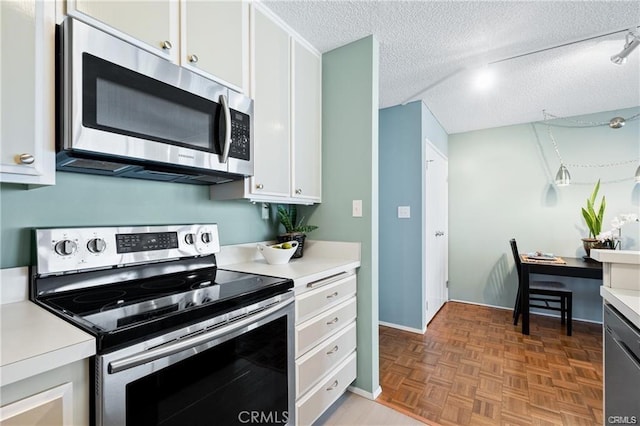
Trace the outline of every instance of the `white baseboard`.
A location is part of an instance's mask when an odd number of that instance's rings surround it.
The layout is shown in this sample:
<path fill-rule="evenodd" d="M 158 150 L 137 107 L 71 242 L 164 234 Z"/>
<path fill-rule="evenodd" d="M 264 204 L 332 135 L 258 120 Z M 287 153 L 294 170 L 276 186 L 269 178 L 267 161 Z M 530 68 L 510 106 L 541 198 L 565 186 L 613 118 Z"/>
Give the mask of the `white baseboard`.
<path fill-rule="evenodd" d="M 455 302 L 476 305 L 489 307 L 499 309 L 512 311 L 514 308 L 493 305 L 481 303 L 462 300 L 451 299 L 449 302 Z M 588 319 L 573 317 L 573 320 L 576 321 L 591 323 L 598 324 L 602 324 L 602 321 L 599 321 Z M 537 315 L 558 318 L 560 318 L 560 315 L 548 313 L 538 312 L 533 312 L 530 313 Z"/>
<path fill-rule="evenodd" d="M 371 400 L 375 400 L 381 393 L 382 389 L 379 385 L 378 387 L 373 393 L 366 391 L 365 391 L 360 388 L 353 386 L 349 386 L 347 389 L 351 392 L 358 395 Z"/>
<path fill-rule="evenodd" d="M 415 328 L 404 326 L 392 323 L 385 322 L 383 321 L 378 321 L 379 325 L 380 325 L 401 330 L 419 334 L 423 335 L 426 331 L 426 327 L 422 330 Z"/>

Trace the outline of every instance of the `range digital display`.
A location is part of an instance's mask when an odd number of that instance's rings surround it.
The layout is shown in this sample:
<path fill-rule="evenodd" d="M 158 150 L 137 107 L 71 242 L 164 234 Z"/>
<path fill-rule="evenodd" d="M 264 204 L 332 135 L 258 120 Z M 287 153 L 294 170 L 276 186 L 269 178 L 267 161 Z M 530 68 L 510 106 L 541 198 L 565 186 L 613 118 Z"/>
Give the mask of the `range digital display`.
<path fill-rule="evenodd" d="M 178 239 L 177 232 L 165 232 L 161 233 L 147 233 L 125 234 L 116 234 L 116 249 L 117 253 L 131 253 L 136 252 L 160 250 L 178 248 Z"/>

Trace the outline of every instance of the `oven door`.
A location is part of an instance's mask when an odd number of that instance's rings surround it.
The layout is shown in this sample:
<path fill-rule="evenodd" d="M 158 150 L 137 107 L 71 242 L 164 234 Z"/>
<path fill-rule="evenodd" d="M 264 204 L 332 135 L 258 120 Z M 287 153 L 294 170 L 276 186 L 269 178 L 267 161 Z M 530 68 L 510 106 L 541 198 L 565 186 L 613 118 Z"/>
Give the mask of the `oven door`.
<path fill-rule="evenodd" d="M 294 344 L 294 301 L 292 293 L 288 299 L 254 314 L 220 327 L 215 326 L 215 318 L 143 343 L 108 354 L 96 356 L 95 374 L 96 404 L 94 417 L 98 426 L 187 425 L 191 426 L 219 424 L 223 425 L 244 424 L 259 419 L 260 423 L 293 425 L 295 409 Z"/>

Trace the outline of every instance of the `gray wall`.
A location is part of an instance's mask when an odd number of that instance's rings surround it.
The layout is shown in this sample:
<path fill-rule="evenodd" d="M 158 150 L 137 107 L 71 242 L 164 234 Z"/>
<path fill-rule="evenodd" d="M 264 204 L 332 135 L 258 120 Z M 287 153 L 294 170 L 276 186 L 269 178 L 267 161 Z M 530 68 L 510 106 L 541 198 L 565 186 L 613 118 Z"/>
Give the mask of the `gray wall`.
<path fill-rule="evenodd" d="M 640 199 L 640 184 L 635 184 L 633 178 L 640 156 L 640 120 L 629 121 L 622 129 L 611 129 L 607 126 L 571 127 L 577 124 L 569 120 L 554 120 L 551 130 L 565 163 L 578 165 L 591 164 L 607 164 L 634 160 L 627 164 L 604 167 L 568 167 L 574 181 L 569 187 L 555 187 L 553 180 L 559 165 L 546 124 L 532 123 L 464 133 L 449 135 L 449 298 L 511 308 L 515 299 L 517 280 L 508 243 L 509 238 L 516 238 L 521 252 L 542 251 L 570 257 L 582 257 L 585 253 L 580 239 L 589 235 L 580 211 L 598 178 L 602 180 L 601 195 L 606 195 L 607 205 L 604 222 L 607 229 L 614 216 L 625 213 L 639 213 Z M 601 299 L 599 295 L 600 281 L 557 277 L 574 289 L 574 317 L 596 321 L 601 321 Z M 629 117 L 640 112 L 640 107 L 571 118 L 586 123 L 606 123 L 615 116 Z M 624 248 L 636 248 L 640 239 L 637 226 L 631 225 L 624 232 Z"/>

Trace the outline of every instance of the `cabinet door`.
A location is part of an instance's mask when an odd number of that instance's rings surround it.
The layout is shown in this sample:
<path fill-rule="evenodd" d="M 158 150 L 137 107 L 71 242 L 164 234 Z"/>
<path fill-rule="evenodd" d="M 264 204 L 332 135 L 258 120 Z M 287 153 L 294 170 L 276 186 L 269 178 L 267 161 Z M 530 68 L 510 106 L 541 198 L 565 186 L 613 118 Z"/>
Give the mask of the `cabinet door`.
<path fill-rule="evenodd" d="M 21 426 L 25 425 L 40 426 L 63 426 L 72 424 L 72 404 L 73 392 L 72 383 L 66 383 L 61 385 L 7 405 L 0 407 L 0 425 L 5 426 Z"/>
<path fill-rule="evenodd" d="M 252 194 L 288 197 L 290 193 L 290 51 L 289 34 L 259 10 L 254 8 L 253 59 L 254 57 L 253 72 L 254 84 L 253 88 L 254 108 L 255 160 L 254 171 L 250 190 Z"/>
<path fill-rule="evenodd" d="M 55 184 L 55 151 L 53 127 L 54 53 L 54 3 L 31 0 L 2 0 L 0 4 L 0 54 L 1 60 L 0 85 L 0 161 L 1 181 L 32 184 Z"/>
<path fill-rule="evenodd" d="M 146 44 L 148 49 L 176 61 L 179 48 L 178 31 L 179 20 L 178 16 L 179 10 L 177 2 L 172 0 L 136 1 L 89 0 L 74 0 L 68 2 L 68 13 L 85 20 L 83 16 L 79 16 L 74 12 L 78 12 L 129 36 L 125 39 L 136 44 L 140 41 Z M 101 25 L 101 29 L 110 30 Z"/>
<path fill-rule="evenodd" d="M 321 195 L 321 58 L 296 41 L 293 45 L 293 137 L 292 143 L 293 157 L 293 176 L 291 197 L 320 202 Z"/>
<path fill-rule="evenodd" d="M 214 1 L 210 2 L 195 0 L 183 0 L 182 7 L 183 30 L 182 35 L 182 64 L 197 71 L 201 71 L 224 84 L 245 92 L 247 87 L 248 73 L 248 6 L 246 2 L 237 0 L 229 1 Z"/>

